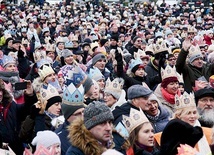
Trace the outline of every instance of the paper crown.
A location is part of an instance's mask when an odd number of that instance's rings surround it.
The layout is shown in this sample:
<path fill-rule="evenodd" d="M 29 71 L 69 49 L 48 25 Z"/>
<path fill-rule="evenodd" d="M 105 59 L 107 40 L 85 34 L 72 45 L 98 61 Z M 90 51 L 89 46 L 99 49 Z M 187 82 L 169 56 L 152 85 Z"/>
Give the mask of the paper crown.
<path fill-rule="evenodd" d="M 168 65 L 164 68 L 166 69 L 161 68 L 161 74 L 162 80 L 163 80 L 170 77 L 177 77 L 177 74 L 175 66 L 173 67 L 172 67 L 169 65 Z"/>
<path fill-rule="evenodd" d="M 43 82 L 44 80 L 48 75 L 53 74 L 55 73 L 53 69 L 50 64 L 46 64 L 42 65 L 38 70 L 38 73 L 40 77 L 42 80 Z"/>
<path fill-rule="evenodd" d="M 97 67 L 93 67 L 95 68 L 90 68 L 89 71 L 88 75 L 90 78 L 95 80 L 96 81 L 103 79 L 105 80 L 105 78 L 101 72 Z"/>
<path fill-rule="evenodd" d="M 39 41 L 35 41 L 34 50 L 36 50 L 42 47 L 41 43 Z"/>
<path fill-rule="evenodd" d="M 7 64 L 11 63 L 16 64 L 16 62 L 13 57 L 5 55 L 4 55 L 2 59 L 2 64 L 4 68 Z"/>
<path fill-rule="evenodd" d="M 189 32 L 187 33 L 193 33 L 197 32 L 194 26 L 189 26 L 187 31 Z"/>
<path fill-rule="evenodd" d="M 177 76 L 179 83 L 183 83 L 184 85 L 183 75 L 178 73 L 177 72 Z"/>
<path fill-rule="evenodd" d="M 194 46 L 192 45 L 189 49 L 189 54 L 188 55 L 190 63 L 191 62 L 197 58 L 202 57 L 202 54 L 199 46 L 198 45 Z"/>
<path fill-rule="evenodd" d="M 145 49 L 145 51 L 155 52 L 154 51 L 154 49 L 152 44 L 148 45 L 147 45 Z"/>
<path fill-rule="evenodd" d="M 129 137 L 129 134 L 127 130 L 121 122 L 120 122 L 116 125 L 115 129 L 120 135 L 126 139 Z"/>
<path fill-rule="evenodd" d="M 44 65 L 46 64 L 50 64 L 50 63 L 47 58 L 43 59 L 40 59 L 37 63 L 37 68 L 39 68 Z"/>
<path fill-rule="evenodd" d="M 136 52 L 134 52 L 134 58 L 137 59 L 148 58 L 150 57 L 146 55 L 145 51 L 138 49 L 138 51 Z"/>
<path fill-rule="evenodd" d="M 175 98 L 175 107 L 174 105 L 175 110 L 181 109 L 189 107 L 196 107 L 195 98 L 194 99 L 194 94 L 190 93 L 189 95 L 187 92 L 184 92 L 182 96 L 181 94 L 180 98 L 176 93 Z"/>
<path fill-rule="evenodd" d="M 46 51 L 50 52 L 54 52 L 55 50 L 55 45 L 53 44 L 48 43 L 47 45 L 46 43 L 45 49 L 46 47 Z"/>
<path fill-rule="evenodd" d="M 156 44 L 154 44 L 154 54 L 160 53 L 164 51 L 168 51 L 169 50 L 167 46 L 167 44 L 162 38 L 158 38 L 156 42 Z"/>
<path fill-rule="evenodd" d="M 60 96 L 56 88 L 50 84 L 49 83 L 47 87 L 44 86 L 44 84 L 41 88 L 40 92 L 40 96 L 42 101 L 46 101 L 53 97 L 58 96 Z"/>
<path fill-rule="evenodd" d="M 8 33 L 4 35 L 6 41 L 8 38 L 12 38 L 12 37 L 10 33 Z"/>
<path fill-rule="evenodd" d="M 130 71 L 131 70 L 137 65 L 138 65 L 142 64 L 142 60 L 138 58 L 136 59 L 131 59 L 129 66 Z"/>
<path fill-rule="evenodd" d="M 84 101 L 84 89 L 82 85 L 81 85 L 77 88 L 75 87 L 73 83 L 71 83 L 64 89 L 63 93 L 62 102 L 65 104 L 77 106 L 78 105 L 82 105 Z"/>
<path fill-rule="evenodd" d="M 62 67 L 61 70 L 67 86 L 71 84 L 69 83 L 73 83 L 76 86 L 78 86 L 83 83 L 83 82 L 86 78 L 87 76 L 79 66 L 75 65 L 66 65 Z"/>
<path fill-rule="evenodd" d="M 119 81 L 118 78 L 116 78 L 112 81 L 108 78 L 106 82 L 105 89 L 105 91 L 109 91 L 113 93 L 115 92 L 118 93 L 116 92 L 121 92 L 123 87 L 123 83 L 124 85 L 123 81 Z"/>
<path fill-rule="evenodd" d="M 129 116 L 130 117 L 123 115 L 123 119 L 122 121 L 127 130 L 128 130 L 129 134 L 137 127 L 142 124 L 150 121 L 148 119 L 140 108 L 140 110 L 138 110 L 131 108 Z"/>
<path fill-rule="evenodd" d="M 35 51 L 33 54 L 35 64 L 36 63 L 40 61 L 41 60 L 46 58 L 46 52 L 43 50 L 39 51 Z M 38 67 L 38 64 L 37 65 Z"/>
<path fill-rule="evenodd" d="M 23 38 L 21 44 L 25 45 L 29 45 L 29 41 L 28 40 Z"/>
<path fill-rule="evenodd" d="M 62 37 L 59 36 L 56 40 L 56 44 L 61 43 L 65 43 Z"/>
<path fill-rule="evenodd" d="M 65 48 L 69 48 L 67 49 L 73 48 L 73 43 L 70 41 L 66 42 L 65 43 Z"/>
<path fill-rule="evenodd" d="M 49 27 L 46 27 L 42 29 L 42 33 L 49 32 L 49 30 L 50 32 Z"/>

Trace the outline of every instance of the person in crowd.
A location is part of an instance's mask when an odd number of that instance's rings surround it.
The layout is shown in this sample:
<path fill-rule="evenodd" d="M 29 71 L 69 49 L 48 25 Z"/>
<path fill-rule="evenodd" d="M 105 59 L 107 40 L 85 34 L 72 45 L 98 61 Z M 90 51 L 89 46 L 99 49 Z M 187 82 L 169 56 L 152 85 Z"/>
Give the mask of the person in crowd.
<path fill-rule="evenodd" d="M 69 131 L 69 137 L 71 144 L 66 154 L 66 155 L 75 154 L 83 155 L 92 154 L 101 154 L 107 149 L 111 148 L 113 144 L 112 141 L 112 132 L 113 126 L 112 122 L 114 118 L 112 113 L 109 107 L 101 102 L 95 101 L 89 104 L 84 110 L 83 119 L 77 119 L 70 125 L 68 129 Z"/>
<path fill-rule="evenodd" d="M 126 95 L 125 91 L 121 88 L 123 88 L 124 81 L 122 80 L 124 79 L 116 78 L 112 81 L 111 82 L 109 78 L 106 82 L 106 86 L 104 90 L 104 101 L 107 106 L 111 108 L 112 112 L 114 110 L 116 106 L 120 106 L 124 103 L 126 102 L 126 98 L 125 100 Z"/>
<path fill-rule="evenodd" d="M 154 146 L 154 130 L 151 124 L 141 109 L 139 110 L 141 111 L 131 108 L 129 116 L 124 116 L 123 119 L 123 123 L 124 125 L 127 129 L 129 133 L 128 142 L 129 140 L 130 146 L 125 153 L 128 155 L 154 155 L 159 153 L 157 149 Z"/>
<path fill-rule="evenodd" d="M 199 121 L 201 124 L 201 126 L 208 127 L 213 127 L 214 123 L 213 115 L 214 105 L 214 90 L 211 88 L 204 88 L 195 92 L 195 99 L 197 107 L 198 112 L 200 117 L 199 116 Z"/>
<path fill-rule="evenodd" d="M 78 88 L 74 88 L 76 87 L 71 83 L 63 93 L 61 108 L 63 116 L 64 116 L 65 120 L 63 124 L 59 126 L 60 127 L 56 129 L 55 132 L 59 137 L 61 142 L 61 155 L 65 155 L 70 145 L 68 137 L 69 133 L 67 129 L 70 124 L 76 119 L 80 117 L 82 118 L 83 117 L 83 113 L 85 106 L 83 103 L 84 101 L 84 89 L 82 85 Z M 78 98 L 76 98 L 76 95 L 78 95 Z M 71 94 L 69 95 L 65 96 L 67 95 L 65 94 Z"/>
<path fill-rule="evenodd" d="M 34 139 L 33 138 L 32 145 L 36 146 L 36 150 L 35 152 L 39 151 L 41 149 L 40 146 L 41 146 L 47 149 L 50 154 L 57 155 L 61 155 L 61 142 L 58 136 L 52 131 L 47 130 L 43 131 L 39 131 Z"/>
<path fill-rule="evenodd" d="M 145 68 L 145 70 L 147 74 L 147 84 L 151 90 L 155 90 L 158 84 L 161 83 L 161 77 L 160 72 L 161 68 L 164 68 L 166 59 L 167 59 L 168 52 L 168 48 L 165 41 L 162 38 L 158 39 L 157 39 L 154 50 L 154 59 L 153 57 Z"/>
<path fill-rule="evenodd" d="M 204 78 L 208 81 L 210 76 L 214 74 L 213 71 L 213 64 L 204 64 L 202 58 L 203 57 L 201 53 L 200 48 L 197 46 L 193 46 L 188 38 L 183 42 L 181 53 L 180 51 L 176 64 L 176 69 L 179 74 L 183 74 L 185 87 L 185 91 L 189 92 L 193 91 L 193 87 L 195 86 L 195 81 L 202 77 L 206 77 Z M 186 64 L 186 61 L 188 54 L 189 56 L 189 62 L 190 63 Z"/>
<path fill-rule="evenodd" d="M 170 114 L 164 107 L 158 98 L 153 94 L 152 93 L 149 97 L 149 103 L 148 101 L 149 108 L 148 110 L 144 110 L 144 112 L 148 119 L 152 125 L 154 130 L 154 133 L 162 132 L 169 120 Z"/>
<path fill-rule="evenodd" d="M 161 69 L 161 72 L 162 80 L 161 84 L 159 84 L 154 92 L 154 93 L 167 110 L 169 111 L 170 115 L 171 117 L 172 115 L 174 110 L 175 100 L 175 94 L 180 95 L 179 87 L 179 83 L 177 73 L 175 67 L 171 68 L 168 64 L 165 69 Z"/>

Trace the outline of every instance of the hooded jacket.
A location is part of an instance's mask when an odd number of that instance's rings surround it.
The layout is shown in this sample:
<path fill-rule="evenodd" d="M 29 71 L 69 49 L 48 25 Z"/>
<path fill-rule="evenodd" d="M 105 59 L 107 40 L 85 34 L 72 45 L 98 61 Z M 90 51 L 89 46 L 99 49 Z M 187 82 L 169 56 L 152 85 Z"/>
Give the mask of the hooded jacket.
<path fill-rule="evenodd" d="M 96 140 L 89 130 L 87 130 L 82 119 L 77 119 L 68 127 L 69 133 L 68 137 L 72 145 L 69 148 L 66 153 L 66 155 L 101 155 L 106 149 L 105 147 L 99 144 L 98 140 Z M 109 146 L 112 147 L 113 145 Z"/>

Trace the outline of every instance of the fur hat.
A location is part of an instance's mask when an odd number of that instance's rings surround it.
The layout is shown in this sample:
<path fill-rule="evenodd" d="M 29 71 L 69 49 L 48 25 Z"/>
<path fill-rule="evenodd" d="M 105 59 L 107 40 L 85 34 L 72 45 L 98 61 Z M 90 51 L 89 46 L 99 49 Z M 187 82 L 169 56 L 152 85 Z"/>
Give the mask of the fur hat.
<path fill-rule="evenodd" d="M 55 144 L 59 144 L 61 145 L 60 139 L 59 138 L 56 133 L 52 132 L 54 131 L 44 130 L 46 131 L 41 131 L 37 132 L 37 134 L 35 138 L 33 139 L 32 144 L 33 145 L 37 147 L 42 145 L 43 146 L 46 148 L 47 148 Z"/>
<path fill-rule="evenodd" d="M 187 144 L 193 147 L 194 147 L 197 142 L 202 138 L 203 134 L 202 128 L 197 126 L 198 127 L 194 127 L 187 123 L 178 119 L 173 119 L 168 123 L 162 133 L 161 140 L 161 146 L 160 155 L 176 155 L 177 153 L 177 147 L 181 144 Z"/>
<path fill-rule="evenodd" d="M 198 104 L 198 100 L 204 97 L 214 97 L 214 90 L 211 88 L 204 88 L 202 89 L 201 89 L 195 92 L 195 98 L 196 104 Z"/>
<path fill-rule="evenodd" d="M 88 130 L 99 124 L 109 120 L 113 120 L 114 118 L 114 117 L 109 107 L 105 104 L 98 101 L 93 101 L 95 102 L 92 102 L 85 108 L 84 113 L 84 123 L 86 127 Z"/>

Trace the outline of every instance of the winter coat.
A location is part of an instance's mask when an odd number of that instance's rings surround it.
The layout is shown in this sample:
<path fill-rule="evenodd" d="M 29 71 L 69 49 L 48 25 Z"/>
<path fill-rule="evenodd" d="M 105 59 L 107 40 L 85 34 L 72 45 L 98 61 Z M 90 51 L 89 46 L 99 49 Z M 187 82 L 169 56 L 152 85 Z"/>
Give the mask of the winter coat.
<path fill-rule="evenodd" d="M 129 116 L 130 112 L 130 109 L 133 108 L 138 110 L 140 109 L 136 107 L 129 102 L 124 103 L 123 105 L 115 107 L 115 110 L 113 110 L 114 120 L 114 125 L 116 125 L 120 122 L 122 121 L 122 115 Z"/>
<path fill-rule="evenodd" d="M 170 115 L 168 111 L 162 106 L 162 105 L 158 107 L 160 111 L 160 114 L 156 117 L 149 116 L 145 111 L 145 114 L 149 120 L 152 125 L 154 129 L 154 131 L 155 133 L 162 132 L 166 125 L 169 121 L 169 117 Z"/>
<path fill-rule="evenodd" d="M 163 96 L 161 90 L 161 88 L 160 83 L 155 90 L 154 93 L 156 96 L 160 101 L 165 109 L 166 109 L 170 116 L 171 117 L 173 113 L 174 108 L 174 104 L 170 104 Z"/>
<path fill-rule="evenodd" d="M 68 138 L 69 136 L 69 139 L 72 144 L 66 153 L 66 155 L 100 155 L 107 149 L 103 146 L 101 146 L 91 133 L 89 130 L 87 130 L 82 119 L 77 119 L 68 127 L 69 133 Z M 113 145 L 110 146 L 113 147 Z"/>
<path fill-rule="evenodd" d="M 161 79 L 159 74 L 158 67 L 153 64 L 153 60 L 155 59 L 151 59 L 151 60 L 147 65 L 145 68 L 145 70 L 147 74 L 146 82 L 150 89 L 154 91 L 159 83 L 161 83 Z"/>
<path fill-rule="evenodd" d="M 55 132 L 59 137 L 61 142 L 61 155 L 65 155 L 70 145 L 70 143 L 68 137 L 67 137 L 69 133 L 67 129 L 67 127 L 68 127 L 70 123 L 67 121 L 66 121 L 60 126 L 58 126 L 60 127 L 56 129 Z"/>
<path fill-rule="evenodd" d="M 183 74 L 184 85 L 185 91 L 187 91 L 189 93 L 193 91 L 192 87 L 195 85 L 195 80 L 203 76 L 205 77 L 207 81 L 209 81 L 209 77 L 214 74 L 214 64 L 205 64 L 201 67 L 203 68 L 197 68 L 193 66 L 190 64 L 186 64 L 186 59 L 189 53 L 189 51 L 187 52 L 182 49 L 180 53 L 179 54 L 176 64 L 176 69 L 179 74 Z"/>

